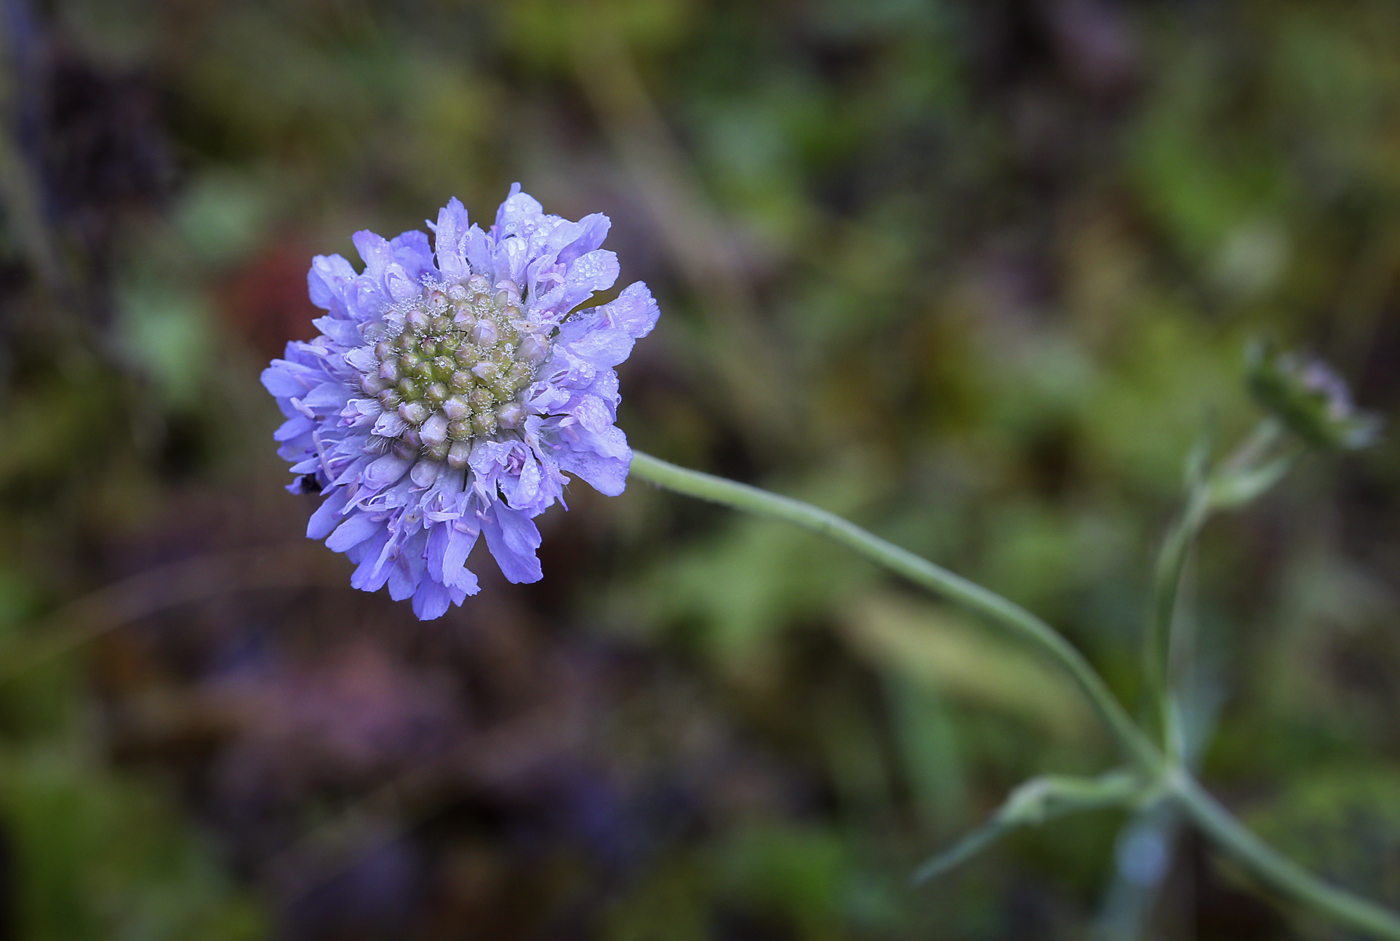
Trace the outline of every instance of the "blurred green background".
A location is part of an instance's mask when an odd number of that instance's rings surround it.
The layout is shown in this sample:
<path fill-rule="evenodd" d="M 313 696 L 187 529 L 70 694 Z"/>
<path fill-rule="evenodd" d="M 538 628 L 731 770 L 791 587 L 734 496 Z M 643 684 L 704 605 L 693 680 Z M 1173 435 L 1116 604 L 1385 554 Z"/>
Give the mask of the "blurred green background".
<path fill-rule="evenodd" d="M 257 374 L 287 341 L 312 335 L 304 274 L 314 253 L 352 253 L 350 233 L 418 228 L 453 194 L 486 223 L 514 180 L 561 216 L 608 213 L 625 283 L 645 279 L 661 301 L 663 321 L 624 366 L 620 422 L 639 449 L 813 501 L 1012 597 L 1064 629 L 1132 708 L 1142 707 L 1137 650 L 1152 556 L 1180 496 L 1184 455 L 1204 433 L 1224 449 L 1259 419 L 1242 382 L 1245 340 L 1258 334 L 1325 356 L 1351 380 L 1362 405 L 1394 417 L 1400 395 L 1400 7 L 1389 0 L 963 0 L 523 0 L 507 3 L 436 0 L 0 0 L 0 936 L 28 939 L 777 939 L 1342 938 L 1333 928 L 1264 898 L 1172 820 L 1086 814 L 1015 836 L 943 880 L 912 890 L 905 880 L 921 859 L 977 824 L 1025 776 L 1107 768 L 1112 748 L 1064 677 L 1026 651 L 813 537 L 639 486 L 612 500 L 579 486 L 542 520 L 544 582 L 511 587 L 481 553 L 482 594 L 436 623 L 348 587 L 349 562 L 301 536 L 316 499 L 290 496 L 270 437 L 279 417 Z M 1211 524 L 1190 573 L 1200 660 L 1191 695 L 1206 783 L 1259 831 L 1320 873 L 1400 906 L 1400 451 L 1386 442 L 1356 457 L 1313 457 L 1256 508 Z"/>

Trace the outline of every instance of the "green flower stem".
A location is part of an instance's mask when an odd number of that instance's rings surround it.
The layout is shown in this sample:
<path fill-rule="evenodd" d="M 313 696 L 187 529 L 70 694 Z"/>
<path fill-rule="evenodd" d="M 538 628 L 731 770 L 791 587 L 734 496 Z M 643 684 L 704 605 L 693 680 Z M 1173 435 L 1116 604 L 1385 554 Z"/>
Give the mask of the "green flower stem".
<path fill-rule="evenodd" d="M 1033 643 L 1062 665 L 1075 680 L 1129 759 L 1151 777 L 1164 771 L 1162 754 L 1128 715 L 1081 653 L 1047 623 L 1005 598 L 870 533 L 840 517 L 797 500 L 776 495 L 757 488 L 680 467 L 635 451 L 630 474 L 678 493 L 792 524 L 827 537 L 933 592 L 958 603 Z"/>
<path fill-rule="evenodd" d="M 1241 471 L 1259 463 L 1280 439 L 1284 430 L 1283 424 L 1278 419 L 1270 417 L 1261 421 L 1252 434 L 1225 463 L 1226 470 Z"/>
<path fill-rule="evenodd" d="M 1220 847 L 1233 856 L 1263 882 L 1343 924 L 1383 939 L 1400 939 L 1400 918 L 1392 911 L 1323 882 L 1261 840 L 1247 829 L 1196 781 L 1182 772 L 1169 781 L 1169 790 L 1198 827 Z"/>
<path fill-rule="evenodd" d="M 1209 484 L 1202 482 L 1193 487 L 1185 509 L 1168 532 L 1161 551 L 1154 580 L 1145 648 L 1147 683 L 1152 700 L 1157 706 L 1163 739 L 1169 756 L 1180 757 L 1181 732 L 1172 694 L 1173 680 L 1172 657 L 1177 621 L 1176 613 L 1186 561 L 1196 537 L 1209 517 L 1211 509 Z"/>
<path fill-rule="evenodd" d="M 1186 506 L 1169 531 L 1158 559 L 1149 611 L 1145 648 L 1147 684 L 1153 701 L 1157 707 L 1167 754 L 1173 765 L 1180 760 L 1181 733 L 1173 692 L 1175 682 L 1173 652 L 1180 644 L 1177 608 L 1186 561 L 1198 535 L 1219 505 L 1221 481 L 1247 474 L 1264 458 L 1279 438 L 1283 428 L 1277 420 L 1271 418 L 1263 421 L 1238 449 L 1215 470 L 1192 481 Z"/>
<path fill-rule="evenodd" d="M 1151 779 L 1163 782 L 1167 793 L 1208 836 L 1269 886 L 1347 925 L 1388 941 L 1400 941 L 1400 917 L 1386 909 L 1318 880 L 1250 833 L 1195 781 L 1179 763 L 1169 760 L 1129 716 L 1081 654 L 1048 624 L 1006 599 L 874 535 L 837 516 L 804 503 L 746 485 L 680 467 L 634 451 L 631 475 L 678 493 L 799 526 L 843 544 L 868 559 L 938 594 L 958 603 L 1030 641 L 1061 664 L 1075 680 L 1127 756 Z"/>

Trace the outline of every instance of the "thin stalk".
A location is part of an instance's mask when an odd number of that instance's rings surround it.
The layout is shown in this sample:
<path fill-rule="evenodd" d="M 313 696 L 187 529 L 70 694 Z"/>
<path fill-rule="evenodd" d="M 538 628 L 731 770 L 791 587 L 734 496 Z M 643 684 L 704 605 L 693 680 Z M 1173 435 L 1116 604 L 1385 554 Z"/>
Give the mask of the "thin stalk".
<path fill-rule="evenodd" d="M 958 603 L 1031 642 L 1060 664 L 1073 678 L 1127 756 L 1146 773 L 1154 776 L 1162 772 L 1162 755 L 1129 716 L 1080 652 L 1044 621 L 1005 598 L 870 533 L 840 517 L 797 500 L 770 493 L 757 488 L 680 467 L 635 451 L 630 474 L 679 493 L 799 526 L 829 538 L 938 595 Z"/>
<path fill-rule="evenodd" d="M 1284 429 L 1282 424 L 1278 419 L 1270 417 L 1260 422 L 1252 434 L 1226 462 L 1225 466 L 1231 470 L 1241 470 L 1257 463 L 1279 439 Z"/>
<path fill-rule="evenodd" d="M 1174 757 L 1179 756 L 1180 730 L 1172 695 L 1172 650 L 1176 634 L 1177 607 L 1185 565 L 1196 537 L 1210 515 L 1209 484 L 1204 482 L 1193 487 L 1187 506 L 1172 526 L 1164 542 L 1155 574 L 1145 647 L 1147 683 L 1152 699 L 1158 711 L 1161 730 L 1168 754 Z"/>
<path fill-rule="evenodd" d="M 1169 783 L 1170 792 L 1199 828 L 1217 844 L 1253 873 L 1263 883 L 1331 917 L 1340 923 L 1389 941 L 1400 941 L 1400 917 L 1390 910 L 1323 882 L 1261 840 L 1247 829 L 1193 778 L 1183 771 L 1173 776 Z"/>
<path fill-rule="evenodd" d="M 1269 886 L 1336 919 L 1340 923 L 1389 941 L 1400 941 L 1400 917 L 1382 907 L 1322 882 L 1253 835 L 1191 777 L 1179 764 L 1168 759 L 1128 715 L 1080 653 L 1044 621 L 1006 599 L 878 537 L 837 516 L 804 503 L 745 485 L 674 465 L 635 451 L 630 471 L 634 476 L 675 492 L 799 526 L 843 544 L 864 557 L 936 593 L 962 605 L 1026 639 L 1059 662 L 1079 686 L 1125 753 L 1145 772 L 1163 782 L 1165 790 L 1205 834 Z M 1252 462 L 1277 432 L 1268 432 L 1246 446 L 1235 456 Z"/>
<path fill-rule="evenodd" d="M 1180 728 L 1172 691 L 1174 686 L 1173 651 L 1179 647 L 1177 610 L 1186 563 L 1197 537 L 1215 509 L 1215 484 L 1224 475 L 1241 473 L 1257 464 L 1279 438 L 1283 427 L 1276 419 L 1265 419 L 1218 469 L 1193 482 L 1185 508 L 1169 530 L 1158 559 L 1148 620 L 1145 646 L 1146 674 L 1149 691 L 1158 711 L 1161 729 L 1168 756 L 1174 761 L 1179 758 Z"/>

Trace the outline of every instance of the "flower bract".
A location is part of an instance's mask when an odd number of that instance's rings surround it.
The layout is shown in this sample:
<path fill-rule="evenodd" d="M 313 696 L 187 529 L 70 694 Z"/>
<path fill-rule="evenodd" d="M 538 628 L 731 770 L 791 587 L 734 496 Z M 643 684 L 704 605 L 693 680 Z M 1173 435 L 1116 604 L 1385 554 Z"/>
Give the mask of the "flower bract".
<path fill-rule="evenodd" d="M 276 432 L 281 457 L 292 462 L 292 492 L 318 491 L 324 498 L 307 532 L 357 563 L 351 585 L 372 592 L 386 585 L 396 601 L 411 597 L 419 618 L 434 619 L 479 590 L 477 578 L 464 563 L 480 537 L 510 582 L 540 580 L 536 517 L 561 498 L 571 474 L 609 496 L 622 493 L 632 457 L 625 435 L 614 425 L 619 397 L 615 368 L 656 324 L 658 308 L 645 284 L 635 282 L 606 304 L 578 310 L 594 293 L 612 287 L 620 270 L 614 253 L 600 248 L 611 222 L 599 213 L 574 222 L 549 214 L 516 183 L 487 231 L 471 223 L 462 204 L 453 198 L 430 225 L 435 239 L 415 230 L 389 240 L 363 230 L 352 239 L 366 266 L 360 273 L 341 255 L 315 257 L 308 276 L 311 301 L 328 313 L 314 321 L 320 335 L 308 342 L 292 342 L 261 376 L 288 420 Z"/>

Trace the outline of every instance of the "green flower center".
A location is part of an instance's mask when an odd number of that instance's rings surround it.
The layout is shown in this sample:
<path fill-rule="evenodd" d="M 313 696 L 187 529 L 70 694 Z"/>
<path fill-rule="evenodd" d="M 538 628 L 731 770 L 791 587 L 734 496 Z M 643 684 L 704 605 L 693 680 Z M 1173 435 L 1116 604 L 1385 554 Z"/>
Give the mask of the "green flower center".
<path fill-rule="evenodd" d="M 472 439 L 520 426 L 527 414 L 519 396 L 534 380 L 550 349 L 550 326 L 529 321 L 521 308 L 519 293 L 511 286 L 496 292 L 485 278 L 476 274 L 465 283 L 428 287 L 421 298 L 397 304 L 384 315 L 382 326 L 371 335 L 375 364 L 362 372 L 361 391 L 377 398 L 387 412 L 394 412 L 403 424 L 396 437 L 381 436 L 383 443 L 407 457 L 415 453 L 464 468 Z"/>

